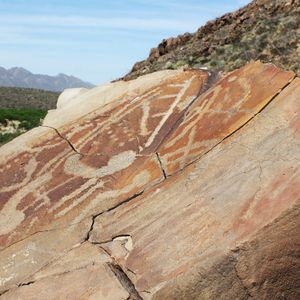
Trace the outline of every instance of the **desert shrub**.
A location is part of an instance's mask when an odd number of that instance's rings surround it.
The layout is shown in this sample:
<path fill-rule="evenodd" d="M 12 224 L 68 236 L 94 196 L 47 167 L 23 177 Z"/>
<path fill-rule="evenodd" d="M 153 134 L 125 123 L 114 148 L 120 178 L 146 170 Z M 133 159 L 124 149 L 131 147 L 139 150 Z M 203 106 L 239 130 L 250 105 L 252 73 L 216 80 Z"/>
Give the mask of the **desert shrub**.
<path fill-rule="evenodd" d="M 220 46 L 216 49 L 216 53 L 219 55 L 221 55 L 225 53 L 225 51 L 224 46 Z"/>
<path fill-rule="evenodd" d="M 45 116 L 47 112 L 46 110 L 28 109 L 0 109 L 0 125 L 5 127 L 9 121 L 13 121 L 15 120 L 20 122 L 19 126 L 16 131 L 11 133 L 5 132 L 0 132 L 0 145 L 1 145 L 10 141 L 21 134 L 31 129 L 40 125 L 41 121 Z"/>
<path fill-rule="evenodd" d="M 278 29 L 284 31 L 288 30 L 295 29 L 298 27 L 299 23 L 299 18 L 295 18 L 294 16 L 286 16 L 288 17 L 284 17 L 279 20 Z"/>
<path fill-rule="evenodd" d="M 1 134 L 0 132 L 0 145 L 4 144 L 12 140 L 16 137 L 20 135 L 22 133 L 20 132 L 16 132 L 14 133 L 9 133 Z"/>
<path fill-rule="evenodd" d="M 199 63 L 200 64 L 204 64 L 208 62 L 208 58 L 203 56 L 201 56 L 197 58 L 196 57 L 195 64 Z"/>
<path fill-rule="evenodd" d="M 266 33 L 262 33 L 262 34 L 257 36 L 254 41 L 255 42 L 255 46 L 257 47 L 259 51 L 262 51 L 266 46 L 268 42 L 268 34 Z"/>
<path fill-rule="evenodd" d="M 175 68 L 180 68 L 188 65 L 191 63 L 188 61 L 180 60 L 174 64 Z"/>
<path fill-rule="evenodd" d="M 21 122 L 20 127 L 21 128 L 23 128 L 27 130 L 31 129 L 39 125 L 40 124 L 40 120 L 44 118 L 47 112 L 47 111 L 43 110 L 29 109 L 0 109 L 0 124 L 6 124 L 6 120 L 16 120 Z"/>
<path fill-rule="evenodd" d="M 257 23 L 256 27 L 255 28 L 256 34 L 258 34 L 258 35 L 266 33 L 266 26 L 267 28 L 266 20 L 259 20 Z"/>
<path fill-rule="evenodd" d="M 237 59 L 230 64 L 230 70 L 233 70 L 239 68 L 245 64 L 247 62 L 241 58 L 239 58 Z"/>

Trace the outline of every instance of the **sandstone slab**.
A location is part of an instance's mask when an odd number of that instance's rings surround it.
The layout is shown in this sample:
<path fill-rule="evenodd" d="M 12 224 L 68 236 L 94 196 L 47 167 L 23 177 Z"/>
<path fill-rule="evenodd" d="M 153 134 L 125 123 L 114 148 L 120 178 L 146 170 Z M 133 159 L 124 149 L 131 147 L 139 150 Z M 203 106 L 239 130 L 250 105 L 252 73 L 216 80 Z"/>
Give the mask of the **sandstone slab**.
<path fill-rule="evenodd" d="M 113 211 L 103 214 L 96 219 L 90 241 L 99 243 L 118 261 L 127 272 L 139 292 L 147 299 L 156 294 L 157 299 L 168 299 L 168 293 L 173 296 L 169 299 L 177 299 L 181 288 L 177 286 L 176 293 L 169 292 L 175 288 L 181 276 L 185 278 L 182 285 L 193 282 L 194 274 L 203 269 L 204 274 L 225 258 L 227 253 L 247 241 L 251 241 L 257 232 L 276 221 L 286 211 L 296 209 L 300 198 L 300 138 L 299 134 L 300 92 L 300 79 L 292 82 L 268 107 L 237 133 L 205 155 L 200 161 L 190 166 L 179 174 L 171 177 L 142 196 Z M 204 299 L 211 298 L 199 289 L 194 295 L 192 286 L 188 284 L 189 289 L 182 291 L 183 299 Z M 119 236 L 130 237 L 132 246 L 130 251 L 120 251 Z M 294 234 L 288 244 L 299 243 L 299 236 Z M 239 283 L 235 290 L 236 296 L 245 289 Z M 220 278 L 216 277 L 210 282 L 212 290 Z M 168 287 L 162 297 L 159 291 L 166 283 Z M 278 267 L 277 273 L 287 271 L 283 264 Z M 299 271 L 299 260 L 295 259 L 293 268 Z M 283 290 L 287 289 L 285 278 L 280 281 Z M 299 219 L 294 219 L 292 223 L 299 227 Z M 251 281 L 250 271 L 245 271 L 250 273 L 244 280 Z M 235 273 L 233 282 L 237 282 L 239 278 Z M 297 290 L 290 293 L 299 295 L 299 285 Z M 271 249 L 279 242 L 274 239 Z M 281 258 L 284 262 L 284 251 Z M 260 243 L 265 242 L 262 237 Z M 170 282 L 174 282 L 170 288 Z"/>
<path fill-rule="evenodd" d="M 169 128 L 175 124 L 188 106 L 200 92 L 208 77 L 206 73 L 193 71 L 183 73 L 172 78 L 163 85 L 156 85 L 144 94 L 127 101 L 118 106 L 113 105 L 112 109 L 104 112 L 101 107 L 75 123 L 70 124 L 61 129 L 49 128 L 38 136 L 34 135 L 29 147 L 20 152 L 7 155 L 2 162 L 0 178 L 1 190 L 0 235 L 1 247 L 5 247 L 35 232 L 61 226 L 65 224 L 78 223 L 87 217 L 108 209 L 141 192 L 148 186 L 161 181 L 164 177 L 159 161 L 155 153 L 156 149 L 168 132 Z M 28 137 L 30 141 L 30 132 Z"/>
<path fill-rule="evenodd" d="M 163 80 L 164 84 L 160 81 L 146 79 L 144 84 L 150 88 L 140 87 L 135 86 L 135 95 L 125 95 L 123 100 L 114 101 L 114 92 L 106 105 L 96 104 L 93 112 L 58 129 L 50 126 L 38 127 L 1 148 L 0 192 L 1 197 L 0 210 L 0 236 L 1 260 L 6 267 L 1 274 L 1 292 L 28 281 L 30 276 L 37 272 L 51 261 L 62 256 L 74 246 L 83 243 L 88 237 L 89 231 L 93 223 L 93 216 L 111 209 L 143 192 L 147 188 L 158 183 L 164 179 L 164 174 L 155 151 L 169 131 L 180 118 L 186 109 L 204 88 L 208 80 L 208 74 L 198 71 L 176 72 L 163 73 L 170 76 Z M 32 287 L 26 286 L 26 290 L 30 291 Z M 144 120 L 139 123 L 139 117 Z"/>
<path fill-rule="evenodd" d="M 183 73 L 181 71 L 173 70 L 165 70 L 153 73 L 146 76 L 142 76 L 135 80 L 126 82 L 124 81 L 118 81 L 113 83 L 109 83 L 97 86 L 79 97 L 75 97 L 69 105 L 58 110 L 53 110 L 49 111 L 43 123 L 45 125 L 55 127 L 57 128 L 79 119 L 84 116 L 92 112 L 97 108 L 105 106 L 107 104 L 118 101 L 120 105 L 125 98 L 134 98 L 146 92 L 154 86 L 165 82 L 166 81 Z"/>
<path fill-rule="evenodd" d="M 166 169 L 166 174 L 171 174 L 181 169 L 203 155 L 229 135 L 237 130 L 252 118 L 272 100 L 294 77 L 293 72 L 285 72 L 278 69 L 272 65 L 265 65 L 259 62 L 255 62 L 233 72 L 220 81 L 205 93 L 199 96 L 186 113 L 184 119 L 164 144 L 159 150 L 160 155 Z"/>
<path fill-rule="evenodd" d="M 49 114 L 43 126 L 26 133 L 0 149 L 0 265 L 0 299 L 186 299 L 269 299 L 296 299 L 300 297 L 299 275 L 300 125 L 300 81 L 293 73 L 282 71 L 273 66 L 253 62 L 240 70 L 234 71 L 216 83 L 208 73 L 194 70 L 163 72 L 147 76 L 131 82 L 117 82 L 88 91 L 64 107 Z M 65 114 L 63 121 L 56 118 Z"/>
<path fill-rule="evenodd" d="M 75 98 L 81 96 L 87 92 L 89 90 L 85 88 L 73 88 L 71 89 L 66 89 L 60 94 L 58 98 L 56 107 L 59 109 L 69 105 L 73 105 L 71 101 Z"/>
<path fill-rule="evenodd" d="M 61 258 L 54 261 L 46 266 L 34 275 L 27 284 L 11 290 L 5 294 L 5 299 L 96 299 L 107 299 L 116 300 L 127 299 L 130 295 L 117 279 L 109 267 L 109 263 L 111 263 L 111 258 L 102 250 L 85 242 L 82 246 L 72 249 Z"/>

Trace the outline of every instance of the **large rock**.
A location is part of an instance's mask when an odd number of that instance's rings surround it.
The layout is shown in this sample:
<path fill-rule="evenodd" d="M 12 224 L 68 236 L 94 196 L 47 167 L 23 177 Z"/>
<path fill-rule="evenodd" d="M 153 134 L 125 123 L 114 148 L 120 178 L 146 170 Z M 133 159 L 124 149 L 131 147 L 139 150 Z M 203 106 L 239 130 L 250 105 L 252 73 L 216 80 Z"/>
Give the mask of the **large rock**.
<path fill-rule="evenodd" d="M 300 80 L 291 72 L 282 71 L 273 66 L 256 62 L 232 73 L 217 82 L 210 74 L 200 71 L 167 71 L 143 77 L 133 82 L 116 82 L 87 92 L 68 105 L 51 113 L 43 126 L 25 134 L 0 149 L 0 183 L 1 190 L 0 232 L 1 260 L 0 282 L 3 299 L 246 299 L 298 299 L 300 295 L 300 234 L 299 230 L 300 168 Z M 61 121 L 56 118 L 64 113 L 66 117 Z M 87 105 L 84 112 L 75 109 L 83 106 Z"/>
<path fill-rule="evenodd" d="M 92 112 L 97 109 L 115 101 L 118 105 L 125 99 L 132 99 L 144 93 L 148 90 L 159 84 L 163 84 L 165 80 L 169 80 L 182 72 L 178 71 L 173 71 L 167 70 L 153 73 L 146 76 L 142 76 L 135 80 L 126 82 L 122 81 L 100 85 L 93 89 L 89 90 L 84 94 L 79 97 L 73 98 L 68 107 L 63 107 L 58 110 L 51 110 L 46 117 L 43 124 L 47 126 L 59 127 L 74 121 Z"/>
<path fill-rule="evenodd" d="M 252 119 L 257 114 L 272 101 L 275 96 L 288 84 L 293 77 L 292 72 L 284 72 L 271 65 L 263 65 L 258 62 L 247 65 L 247 66 L 230 74 L 216 84 L 204 94 L 197 98 L 186 114 L 184 119 L 160 149 L 159 151 L 167 173 L 171 174 L 179 170 L 199 158 L 211 149 Z"/>
<path fill-rule="evenodd" d="M 71 101 L 75 98 L 81 96 L 89 90 L 85 88 L 73 88 L 71 89 L 65 89 L 59 96 L 57 100 L 57 105 L 55 106 L 59 109 L 60 109 L 68 105 L 72 105 L 72 103 Z"/>

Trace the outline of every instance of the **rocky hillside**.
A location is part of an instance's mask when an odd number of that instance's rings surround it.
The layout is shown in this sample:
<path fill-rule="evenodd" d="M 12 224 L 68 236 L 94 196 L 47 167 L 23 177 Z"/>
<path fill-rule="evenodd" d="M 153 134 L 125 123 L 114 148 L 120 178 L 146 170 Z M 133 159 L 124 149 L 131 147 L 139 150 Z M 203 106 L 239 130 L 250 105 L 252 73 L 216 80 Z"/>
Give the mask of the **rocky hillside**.
<path fill-rule="evenodd" d="M 213 70 L 218 70 L 229 71 L 242 66 L 246 63 L 252 60 L 260 60 L 264 62 L 272 62 L 281 67 L 288 70 L 292 70 L 300 75 L 300 0 L 255 0 L 248 5 L 233 13 L 227 14 L 213 21 L 209 22 L 193 34 L 186 33 L 175 38 L 170 38 L 162 41 L 157 47 L 152 49 L 148 58 L 144 61 L 136 63 L 129 74 L 124 77 L 125 80 L 136 78 L 141 75 L 164 69 L 177 69 L 185 66 L 196 67 L 206 67 Z"/>
<path fill-rule="evenodd" d="M 38 74 L 34 74 L 23 68 L 16 67 L 9 69 L 7 69 L 0 67 L 0 86 L 5 87 L 17 87 L 28 88 L 41 89 L 51 91 L 62 91 L 68 88 L 76 88 L 81 87 L 90 88 L 94 86 L 91 83 L 85 82 L 73 76 L 69 76 L 64 74 L 59 74 L 56 76 L 51 76 Z"/>
<path fill-rule="evenodd" d="M 60 108 L 47 115 L 43 125 L 26 133 L 0 148 L 0 300 L 31 299 L 171 300 L 230 299 L 300 299 L 300 81 L 293 72 L 280 70 L 273 65 L 253 62 L 221 78 L 200 70 L 166 70 L 142 76 L 132 81 L 120 81 L 86 91 L 68 103 L 66 96 L 60 104 Z"/>

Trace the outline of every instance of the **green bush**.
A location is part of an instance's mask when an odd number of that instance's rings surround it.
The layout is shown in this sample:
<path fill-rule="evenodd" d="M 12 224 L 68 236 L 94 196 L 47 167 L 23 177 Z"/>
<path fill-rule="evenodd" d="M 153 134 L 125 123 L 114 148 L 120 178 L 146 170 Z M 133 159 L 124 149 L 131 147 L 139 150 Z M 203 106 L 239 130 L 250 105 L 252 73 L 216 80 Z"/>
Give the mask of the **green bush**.
<path fill-rule="evenodd" d="M 0 131 L 0 145 L 6 143 L 10 141 L 24 132 L 29 130 L 40 125 L 41 121 L 45 116 L 47 112 L 46 110 L 28 109 L 0 109 L 0 125 L 7 126 L 7 121 L 19 121 L 20 123 L 18 128 L 16 128 L 16 131 L 12 133 L 4 133 Z"/>
<path fill-rule="evenodd" d="M 0 109 L 0 124 L 6 125 L 6 120 L 16 120 L 21 122 L 20 127 L 21 128 L 23 128 L 27 130 L 31 129 L 39 125 L 40 124 L 40 120 L 44 118 L 47 112 L 47 111 L 43 110 L 29 109 Z"/>
<path fill-rule="evenodd" d="M 16 137 L 20 135 L 21 134 L 23 133 L 21 132 L 17 132 L 13 133 L 9 133 L 1 134 L 0 132 L 0 145 L 4 144 L 12 140 Z"/>

